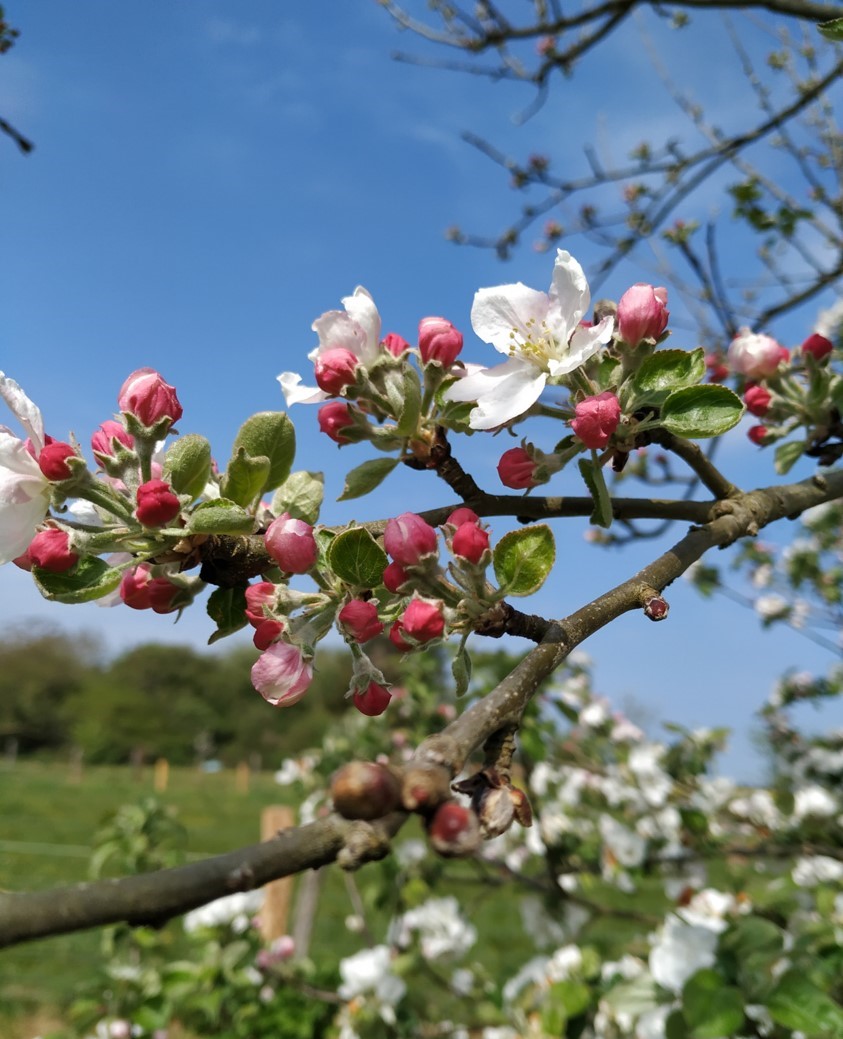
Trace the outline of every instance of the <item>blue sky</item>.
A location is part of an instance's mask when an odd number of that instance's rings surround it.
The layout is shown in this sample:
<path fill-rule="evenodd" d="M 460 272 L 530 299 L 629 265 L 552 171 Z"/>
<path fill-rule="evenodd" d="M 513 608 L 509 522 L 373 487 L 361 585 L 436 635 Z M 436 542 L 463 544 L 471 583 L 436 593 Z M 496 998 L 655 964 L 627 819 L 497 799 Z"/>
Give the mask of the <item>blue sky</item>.
<path fill-rule="evenodd" d="M 37 5 L 7 4 L 7 15 L 23 32 L 17 46 L 0 60 L 0 113 L 37 143 L 26 159 L 4 138 L 0 142 L 3 207 L 1 368 L 18 380 L 45 413 L 48 433 L 63 438 L 72 430 L 83 444 L 116 407 L 116 394 L 125 376 L 139 366 L 157 367 L 177 388 L 186 413 L 178 428 L 207 435 L 223 463 L 238 424 L 254 411 L 284 407 L 275 376 L 286 368 L 309 373 L 305 354 L 315 345 L 310 322 L 362 283 L 373 293 L 387 329 L 412 337 L 420 317 L 442 313 L 466 332 L 468 360 L 491 362 L 490 350 L 470 335 L 469 311 L 476 288 L 517 280 L 546 289 L 552 260 L 525 247 L 505 266 L 489 252 L 456 248 L 442 234 L 455 221 L 471 230 L 499 231 L 518 202 L 497 170 L 459 138 L 467 128 L 519 153 L 547 151 L 566 173 L 583 169 L 582 144 L 594 139 L 619 158 L 645 134 L 688 133 L 681 118 L 663 97 L 639 38 L 632 31 L 611 39 L 525 128 L 511 118 L 531 99 L 525 88 L 394 62 L 391 52 L 414 47 L 372 0 L 329 5 L 302 0 L 136 5 L 90 0 L 81 8 L 61 0 L 43 0 Z M 668 592 L 673 611 L 664 625 L 626 616 L 585 646 L 596 660 L 597 688 L 619 703 L 632 696 L 657 717 L 698 725 L 734 724 L 740 731 L 723 766 L 749 776 L 754 762 L 744 734 L 752 712 L 782 667 L 823 668 L 830 657 L 791 631 L 762 634 L 753 615 L 726 601 L 704 604 L 684 582 Z M 56 607 L 40 599 L 24 574 L 9 566 L 0 573 L 0 619 L 98 631 L 110 652 L 148 638 L 202 645 L 212 629 L 200 606 L 179 622 L 122 609 Z M 583 522 L 575 521 L 557 529 L 561 567 L 530 608 L 561 616 L 633 573 L 669 542 L 648 542 L 622 554 L 586 548 Z M 430 474 L 398 473 L 372 499 L 326 506 L 325 522 L 372 518 L 449 501 Z M 341 493 L 343 471 L 367 457 L 365 448 L 340 452 L 317 433 L 315 408 L 293 411 L 300 439 L 296 467 L 325 470 L 329 501 Z M 713 82 L 708 58 L 718 30 L 706 30 L 679 60 L 716 115 L 740 117 L 735 91 L 746 88 L 723 73 Z M 460 457 L 484 487 L 496 489 L 495 462 L 512 441 L 477 435 L 459 448 Z M 719 457 L 738 481 L 774 482 L 771 459 L 737 438 Z M 648 271 L 629 266 L 602 287 L 601 294 L 617 296 Z M 583 493 L 575 471 L 558 476 L 549 493 Z M 565 243 L 587 268 L 596 255 L 580 242 Z M 784 342 L 802 339 L 802 322 L 779 330 Z M 696 345 L 683 336 L 683 315 L 675 308 L 677 346 Z M 725 205 L 714 186 L 702 207 Z"/>

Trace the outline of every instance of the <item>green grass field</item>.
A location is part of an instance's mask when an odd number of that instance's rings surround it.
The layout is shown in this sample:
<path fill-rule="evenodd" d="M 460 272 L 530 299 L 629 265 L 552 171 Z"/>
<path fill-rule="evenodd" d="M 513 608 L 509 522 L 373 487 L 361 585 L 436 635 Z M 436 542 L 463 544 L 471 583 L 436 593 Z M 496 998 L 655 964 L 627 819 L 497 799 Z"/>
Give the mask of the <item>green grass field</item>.
<path fill-rule="evenodd" d="M 93 838 L 106 817 L 122 804 L 136 802 L 153 793 L 153 769 L 148 766 L 137 776 L 128 768 L 87 768 L 76 779 L 67 765 L 27 762 L 0 771 L 0 889 L 8 891 L 41 889 L 86 880 L 89 851 Z M 193 769 L 170 769 L 167 792 L 159 795 L 161 801 L 178 809 L 178 820 L 188 829 L 187 850 L 190 854 L 215 854 L 259 840 L 261 812 L 265 806 L 283 802 L 285 789 L 274 783 L 271 773 L 251 775 L 248 792 L 238 792 L 234 770 L 207 775 Z M 97 931 L 38 941 L 0 952 L 0 1034 L 6 1039 L 34 1039 L 35 1032 L 12 1031 L 12 1020 L 26 1015 L 60 1010 L 100 959 Z"/>

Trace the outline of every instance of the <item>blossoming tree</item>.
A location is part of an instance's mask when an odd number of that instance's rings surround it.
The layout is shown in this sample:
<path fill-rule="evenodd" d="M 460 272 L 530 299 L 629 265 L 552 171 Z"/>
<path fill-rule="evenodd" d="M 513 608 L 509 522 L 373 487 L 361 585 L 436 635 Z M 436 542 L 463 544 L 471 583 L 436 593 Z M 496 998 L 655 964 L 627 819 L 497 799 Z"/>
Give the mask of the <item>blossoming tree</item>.
<path fill-rule="evenodd" d="M 3 945 L 117 921 L 152 926 L 213 900 L 334 861 L 348 871 L 385 858 L 379 877 L 396 913 L 387 933 L 339 965 L 341 983 L 331 997 L 338 1035 L 692 1037 L 843 1034 L 839 963 L 841 804 L 833 783 L 843 770 L 840 740 L 803 738 L 787 721 L 796 700 L 835 693 L 842 679 L 793 676 L 776 692 L 764 715 L 780 771 L 777 789 L 747 791 L 707 774 L 722 732 L 677 730 L 671 744 L 656 744 L 593 693 L 581 646 L 590 635 L 632 610 L 660 623 L 668 618 L 667 587 L 712 550 L 752 537 L 778 521 L 803 515 L 819 536 L 840 510 L 843 379 L 832 339 L 809 330 L 802 345 L 790 351 L 768 336 L 743 329 L 730 343 L 719 382 L 711 381 L 703 349 L 673 342 L 665 290 L 634 284 L 618 300 L 593 303 L 581 264 L 560 248 L 547 292 L 516 283 L 478 291 L 470 314 L 475 334 L 506 359 L 480 368 L 461 361 L 463 336 L 445 317 L 424 318 L 413 341 L 383 330 L 375 302 L 362 287 L 314 322 L 313 387 L 289 371 L 278 376 L 288 407 L 316 403 L 322 433 L 350 455 L 364 442 L 380 453 L 349 470 L 342 497 L 364 497 L 400 465 L 437 474 L 445 501 L 421 514 L 404 512 L 341 528 L 320 525 L 321 475 L 295 468 L 294 424 L 284 411 L 259 413 L 243 422 L 224 470 L 217 470 L 207 438 L 175 431 L 183 416 L 176 390 L 155 370 L 131 372 L 117 395 L 118 413 L 92 434 L 92 465 L 77 441 L 48 436 L 40 410 L 10 376 L 0 374 L 0 392 L 21 428 L 0 430 L 0 560 L 28 569 L 42 594 L 55 602 L 111 601 L 119 607 L 167 613 L 188 609 L 207 586 L 216 639 L 251 625 L 259 652 L 251 681 L 267 704 L 267 723 L 306 696 L 322 639 L 336 630 L 353 658 L 350 698 L 358 721 L 327 737 L 321 750 L 285 771 L 308 805 L 301 826 L 262 844 L 189 865 L 56 891 L 0 894 L 0 941 Z M 555 578 L 555 525 L 585 515 L 598 530 L 646 517 L 691 524 L 668 550 L 565 618 L 528 615 L 513 604 Z M 490 971 L 474 948 L 478 933 L 453 897 L 436 897 L 430 862 L 470 858 L 485 887 L 506 882 L 517 894 L 533 953 L 502 974 Z M 698 445 L 733 430 L 746 409 L 765 421 L 750 433 L 756 444 L 773 445 L 781 476 L 804 454 L 818 459 L 822 469 L 800 481 L 742 490 Z M 229 977 L 268 1007 L 297 976 L 289 940 L 253 955 L 242 941 L 228 955 Z M 164 971 L 153 1004 L 139 980 L 113 1014 L 149 1031 L 194 1013 L 183 966 Z M 497 473 L 509 495 L 482 488 L 458 461 L 460 437 L 516 428 L 524 439 L 501 456 Z M 472 682 L 471 646 L 504 633 L 535 644 L 509 673 L 486 688 Z M 654 447 L 687 469 L 695 493 L 651 498 L 646 464 Z M 406 658 L 407 686 L 393 688 L 365 649 L 383 631 Z M 442 642 L 453 646 L 450 689 L 413 678 L 415 665 Z M 534 492 L 573 465 L 583 480 L 582 496 L 560 498 Z M 400 835 L 413 816 L 421 821 L 430 849 Z M 538 417 L 559 424 L 541 448 L 531 437 Z M 632 470 L 644 493 L 622 497 L 616 481 Z M 227 925 L 216 911 L 193 922 L 204 935 Z M 489 517 L 512 517 L 512 530 L 493 541 Z M 253 1014 L 250 1035 L 280 1034 L 276 1014 L 260 1033 Z M 422 966 L 436 979 L 435 993 L 417 982 Z"/>

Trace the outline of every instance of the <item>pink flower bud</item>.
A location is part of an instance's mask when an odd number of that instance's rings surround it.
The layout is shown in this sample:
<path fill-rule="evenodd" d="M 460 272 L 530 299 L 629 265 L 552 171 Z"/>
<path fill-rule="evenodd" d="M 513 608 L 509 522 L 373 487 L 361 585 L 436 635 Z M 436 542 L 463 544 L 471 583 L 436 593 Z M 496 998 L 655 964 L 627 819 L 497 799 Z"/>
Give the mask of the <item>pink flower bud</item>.
<path fill-rule="evenodd" d="M 382 579 L 384 585 L 389 591 L 398 594 L 402 586 L 410 580 L 410 576 L 399 563 L 392 562 L 385 568 Z"/>
<path fill-rule="evenodd" d="M 150 368 L 141 368 L 132 373 L 125 381 L 118 396 L 118 405 L 121 412 L 132 414 L 143 426 L 150 427 L 164 419 L 169 419 L 172 424 L 181 418 L 183 411 L 177 397 L 175 388 L 166 382 L 158 372 Z"/>
<path fill-rule="evenodd" d="M 621 414 L 620 404 L 617 397 L 608 390 L 598 395 L 587 398 L 576 405 L 575 410 L 576 417 L 571 423 L 572 428 L 577 437 L 590 449 L 604 448 L 619 425 Z"/>
<path fill-rule="evenodd" d="M 338 444 L 348 443 L 349 439 L 342 435 L 342 431 L 354 425 L 349 406 L 345 402 L 337 401 L 322 406 L 317 413 L 317 419 L 321 431 Z"/>
<path fill-rule="evenodd" d="M 384 629 L 383 623 L 379 620 L 377 608 L 373 602 L 357 599 L 353 599 L 342 607 L 338 614 L 338 620 L 346 634 L 359 643 L 363 643 L 381 634 Z"/>
<path fill-rule="evenodd" d="M 716 383 L 720 383 L 726 380 L 730 373 L 729 369 L 723 361 L 723 358 L 717 354 L 707 354 L 705 357 L 705 364 L 708 371 L 708 376 L 709 382 Z"/>
<path fill-rule="evenodd" d="M 815 332 L 806 339 L 801 346 L 801 350 L 802 354 L 811 354 L 818 363 L 829 355 L 833 349 L 833 343 L 829 339 L 822 335 Z"/>
<path fill-rule="evenodd" d="M 273 606 L 277 589 L 274 583 L 265 581 L 249 585 L 245 590 L 246 605 L 245 614 L 248 621 L 253 627 L 257 627 L 268 618 L 263 606 Z"/>
<path fill-rule="evenodd" d="M 396 645 L 393 635 L 393 630 L 404 647 L 422 645 L 442 636 L 445 624 L 441 603 L 415 598 L 408 605 L 404 612 L 396 621 L 390 633 L 390 637 Z M 405 640 L 404 635 L 411 641 Z"/>
<path fill-rule="evenodd" d="M 33 565 L 44 570 L 54 573 L 63 573 L 72 568 L 79 561 L 79 555 L 71 550 L 69 534 L 65 531 L 52 528 L 35 534 L 27 550 L 27 554 Z"/>
<path fill-rule="evenodd" d="M 148 586 L 149 607 L 157 614 L 167 614 L 175 611 L 179 608 L 176 602 L 182 591 L 179 587 L 165 578 L 153 578 Z"/>
<path fill-rule="evenodd" d="M 478 523 L 480 518 L 474 511 L 467 507 L 460 507 L 450 514 L 447 519 L 446 523 L 455 527 L 459 527 L 464 523 Z"/>
<path fill-rule="evenodd" d="M 763 446 L 768 435 L 768 430 L 766 426 L 758 424 L 752 427 L 747 431 L 747 435 L 752 442 L 760 446 Z"/>
<path fill-rule="evenodd" d="M 667 308 L 667 290 L 663 287 L 654 288 L 651 284 L 637 283 L 625 292 L 618 303 L 617 321 L 620 338 L 630 346 L 636 346 L 646 340 L 657 341 L 666 328 L 669 316 Z"/>
<path fill-rule="evenodd" d="M 403 337 L 393 332 L 389 332 L 380 343 L 381 347 L 394 356 L 399 357 L 406 352 L 410 350 L 410 345 Z"/>
<path fill-rule="evenodd" d="M 385 712 L 391 700 L 391 694 L 387 688 L 374 682 L 370 682 L 366 690 L 362 692 L 355 692 L 353 696 L 353 703 L 357 710 L 364 715 L 372 717 L 379 716 Z"/>
<path fill-rule="evenodd" d="M 44 476 L 51 481 L 62 481 L 71 478 L 73 474 L 67 463 L 67 459 L 76 455 L 75 451 L 70 444 L 51 439 L 43 448 L 38 456 L 38 464 Z"/>
<path fill-rule="evenodd" d="M 141 485 L 137 491 L 137 506 L 135 514 L 139 522 L 146 527 L 160 527 L 165 525 L 175 518 L 180 512 L 180 502 L 168 482 L 158 479 L 152 479 Z"/>
<path fill-rule="evenodd" d="M 315 376 L 317 384 L 324 392 L 333 395 L 339 394 L 345 387 L 354 383 L 359 362 L 358 358 L 349 349 L 342 347 L 337 347 L 322 351 L 317 357 L 315 363 Z"/>
<path fill-rule="evenodd" d="M 644 614 L 651 620 L 655 622 L 663 620 L 668 616 L 669 610 L 669 604 L 661 595 L 650 597 L 644 605 Z"/>
<path fill-rule="evenodd" d="M 789 352 L 770 336 L 752 333 L 748 328 L 743 328 L 730 344 L 727 354 L 730 367 L 735 371 L 751 379 L 763 379 L 775 373 L 780 363 L 788 361 Z"/>
<path fill-rule="evenodd" d="M 312 679 L 312 668 L 304 658 L 299 647 L 283 642 L 275 642 L 264 651 L 251 669 L 251 680 L 254 687 L 271 705 L 286 707 L 297 703 L 304 695 Z"/>
<path fill-rule="evenodd" d="M 753 415 L 763 417 L 769 410 L 772 398 L 771 394 L 765 387 L 758 385 L 752 385 L 745 390 L 744 397 L 744 401 L 748 411 Z"/>
<path fill-rule="evenodd" d="M 535 475 L 537 467 L 535 462 L 523 447 L 517 447 L 508 450 L 501 456 L 497 469 L 501 481 L 504 486 L 514 489 L 523 490 L 528 489 L 536 485 Z"/>
<path fill-rule="evenodd" d="M 426 317 L 419 322 L 419 348 L 422 360 L 425 365 L 433 363 L 439 364 L 446 370 L 450 369 L 462 348 L 463 342 L 463 335 L 454 327 L 452 323 L 441 317 Z"/>
<path fill-rule="evenodd" d="M 437 550 L 436 531 L 418 515 L 408 512 L 387 521 L 384 534 L 384 547 L 394 561 L 406 567 L 417 564 L 423 558 L 434 554 Z"/>
<path fill-rule="evenodd" d="M 403 639 L 401 634 L 402 630 L 400 620 L 396 620 L 390 628 L 388 634 L 389 639 L 397 649 L 403 653 L 410 652 L 415 647 Z"/>
<path fill-rule="evenodd" d="M 253 644 L 261 651 L 266 650 L 282 633 L 284 629 L 283 623 L 277 620 L 266 617 L 263 621 L 256 625 L 253 637 Z"/>
<path fill-rule="evenodd" d="M 134 438 L 125 429 L 122 424 L 114 420 L 106 420 L 92 436 L 91 441 L 92 449 L 96 457 L 113 457 L 115 453 L 115 441 L 128 449 L 132 449 L 134 445 Z"/>
<path fill-rule="evenodd" d="M 151 608 L 149 586 L 152 581 L 150 567 L 144 563 L 124 573 L 119 588 L 119 596 L 129 608 L 141 610 Z"/>
<path fill-rule="evenodd" d="M 460 525 L 453 537 L 451 545 L 454 555 L 465 559 L 474 564 L 478 564 L 484 554 L 489 548 L 489 535 L 487 531 L 483 530 L 475 523 L 468 522 Z"/>
<path fill-rule="evenodd" d="M 284 572 L 294 574 L 302 574 L 308 571 L 316 561 L 318 549 L 311 525 L 302 520 L 290 517 L 288 513 L 284 513 L 271 523 L 265 534 L 265 542 L 268 553 Z"/>

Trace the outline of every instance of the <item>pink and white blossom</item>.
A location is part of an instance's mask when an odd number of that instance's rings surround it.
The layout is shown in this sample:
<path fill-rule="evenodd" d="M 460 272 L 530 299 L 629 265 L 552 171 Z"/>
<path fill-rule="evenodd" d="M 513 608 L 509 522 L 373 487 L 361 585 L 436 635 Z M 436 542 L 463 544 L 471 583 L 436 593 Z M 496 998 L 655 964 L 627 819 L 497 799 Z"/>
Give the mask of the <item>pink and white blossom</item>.
<path fill-rule="evenodd" d="M 475 401 L 477 405 L 470 414 L 469 421 L 473 429 L 493 429 L 520 417 L 538 400 L 546 385 L 577 369 L 610 340 L 614 323 L 612 317 L 604 317 L 595 327 L 582 324 L 590 304 L 590 293 L 582 267 L 569 253 L 560 249 L 557 253 L 550 291 L 545 293 L 518 283 L 480 290 L 476 293 L 471 314 L 472 327 L 478 336 L 508 358 L 503 364 L 477 372 L 457 381 L 445 393 L 445 400 L 464 402 Z"/>
<path fill-rule="evenodd" d="M 6 427 L 0 425 L 0 564 L 11 561 L 25 552 L 49 508 L 51 487 L 26 443 Z M 26 395 L 17 383 L 0 372 L 0 394 L 26 431 L 33 450 L 37 456 L 45 445 L 44 426 L 40 410 Z"/>
<path fill-rule="evenodd" d="M 305 694 L 310 684 L 313 674 L 310 662 L 304 657 L 300 648 L 285 642 L 274 642 L 266 648 L 251 669 L 251 680 L 254 687 L 271 705 L 286 707 L 297 703 Z"/>
<path fill-rule="evenodd" d="M 381 319 L 373 299 L 365 288 L 359 285 L 351 296 L 343 298 L 342 302 L 345 309 L 325 312 L 313 322 L 312 327 L 319 337 L 319 345 L 308 354 L 308 358 L 316 365 L 321 355 L 341 347 L 351 353 L 361 365 L 368 366 L 376 360 L 380 352 Z M 296 403 L 319 403 L 330 395 L 317 387 L 302 386 L 300 374 L 287 371 L 277 377 L 288 407 Z"/>

